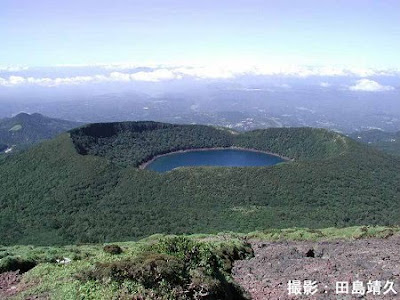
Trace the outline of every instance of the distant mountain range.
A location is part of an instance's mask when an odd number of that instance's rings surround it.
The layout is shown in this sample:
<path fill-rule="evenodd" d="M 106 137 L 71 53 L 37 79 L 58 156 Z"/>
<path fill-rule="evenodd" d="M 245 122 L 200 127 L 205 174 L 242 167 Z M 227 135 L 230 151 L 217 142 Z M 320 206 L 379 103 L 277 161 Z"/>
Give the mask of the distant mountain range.
<path fill-rule="evenodd" d="M 82 123 L 58 119 L 47 117 L 37 113 L 31 114 L 21 113 L 11 118 L 0 119 L 0 152 L 5 150 L 10 147 L 17 149 L 21 149 L 39 142 L 45 140 L 52 138 L 63 132 L 82 125 Z"/>
<path fill-rule="evenodd" d="M 377 148 L 388 153 L 396 155 L 400 155 L 400 131 L 396 132 L 388 132 L 376 129 L 374 130 L 365 131 L 361 132 L 357 132 L 350 135 L 352 138 Z"/>

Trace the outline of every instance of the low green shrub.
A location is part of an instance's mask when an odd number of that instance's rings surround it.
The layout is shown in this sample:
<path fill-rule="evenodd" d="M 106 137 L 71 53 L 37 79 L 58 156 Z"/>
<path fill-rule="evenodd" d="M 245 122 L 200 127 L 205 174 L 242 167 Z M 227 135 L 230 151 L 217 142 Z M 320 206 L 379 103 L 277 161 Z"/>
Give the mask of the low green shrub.
<path fill-rule="evenodd" d="M 108 245 L 104 246 L 103 251 L 104 249 L 104 252 L 115 255 L 120 254 L 123 252 L 122 248 L 120 246 L 113 244 L 112 245 Z"/>
<path fill-rule="evenodd" d="M 120 286 L 120 299 L 174 299 L 178 300 L 195 299 L 205 299 L 209 300 L 224 299 L 228 300 L 245 299 L 244 292 L 229 279 L 233 261 L 237 259 L 242 259 L 253 253 L 244 242 L 241 246 L 230 243 L 223 244 L 216 246 L 184 237 L 163 238 L 158 242 L 147 247 L 146 251 L 132 259 L 96 264 L 94 268 L 78 275 L 78 279 L 85 281 L 93 280 L 105 284 L 112 283 Z M 133 289 L 129 291 L 122 288 L 132 281 L 132 286 L 140 285 L 143 289 Z"/>
<path fill-rule="evenodd" d="M 165 280 L 174 284 L 180 284 L 181 282 L 180 278 L 182 266 L 179 260 L 169 255 L 153 253 L 144 253 L 132 260 L 126 260 L 107 263 L 98 263 L 93 270 L 83 273 L 81 279 L 92 280 L 97 280 L 105 282 L 112 281 L 122 283 L 126 280 L 133 280 L 141 284 L 146 288 L 154 286 Z"/>
<path fill-rule="evenodd" d="M 9 256 L 0 260 L 0 273 L 4 272 L 15 271 L 19 270 L 21 274 L 22 273 L 26 272 L 33 268 L 37 265 L 37 262 L 33 260 L 20 258 L 21 257 L 15 257 Z"/>

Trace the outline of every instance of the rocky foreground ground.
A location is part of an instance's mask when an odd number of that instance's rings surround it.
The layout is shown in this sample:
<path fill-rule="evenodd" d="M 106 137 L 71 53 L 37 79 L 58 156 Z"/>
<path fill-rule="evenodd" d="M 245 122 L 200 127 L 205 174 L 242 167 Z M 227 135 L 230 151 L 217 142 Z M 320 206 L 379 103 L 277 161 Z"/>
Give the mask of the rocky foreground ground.
<path fill-rule="evenodd" d="M 312 242 L 275 242 L 251 241 L 256 256 L 249 260 L 237 261 L 234 266 L 233 273 L 234 279 L 249 292 L 254 300 L 274 299 L 400 299 L 400 234 L 383 239 L 371 239 L 347 241 Z M 342 294 L 336 291 L 336 283 L 342 287 Z M 291 287 L 291 295 L 289 295 L 288 287 Z M 348 292 L 345 291 L 348 282 Z M 315 294 L 309 294 L 317 289 Z M 390 287 L 392 282 L 394 291 Z"/>
<path fill-rule="evenodd" d="M 246 260 L 235 261 L 232 272 L 234 280 L 242 286 L 251 296 L 255 300 L 304 299 L 400 299 L 400 234 L 391 232 L 383 238 L 373 238 L 350 240 L 340 240 L 315 242 L 307 241 L 285 241 L 273 242 L 258 240 L 250 240 L 256 257 Z M 23 276 L 17 271 L 0 273 L 0 299 L 9 299 L 30 287 L 22 280 Z M 24 298 L 24 300 L 46 300 L 51 298 L 48 293 L 41 294 Z M 56 266 L 54 272 L 64 269 Z M 35 284 L 34 280 L 31 284 Z"/>
<path fill-rule="evenodd" d="M 14 271 L 16 272 L 10 272 L 0 273 L 0 299 L 4 299 L 8 296 L 10 296 L 16 293 L 17 291 L 17 285 L 20 281 L 20 278 L 19 271 Z"/>

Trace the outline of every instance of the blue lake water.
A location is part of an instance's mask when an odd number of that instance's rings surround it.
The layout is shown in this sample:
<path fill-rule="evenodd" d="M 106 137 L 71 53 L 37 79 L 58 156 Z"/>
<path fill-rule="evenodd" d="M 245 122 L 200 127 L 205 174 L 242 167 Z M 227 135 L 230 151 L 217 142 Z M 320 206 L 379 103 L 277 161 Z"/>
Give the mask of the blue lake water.
<path fill-rule="evenodd" d="M 166 172 L 179 167 L 198 166 L 213 166 L 236 167 L 270 166 L 284 161 L 282 158 L 272 155 L 264 153 L 237 149 L 225 149 L 221 150 L 207 150 L 201 151 L 179 152 L 164 156 L 159 157 L 146 166 L 147 169 L 159 172 Z"/>

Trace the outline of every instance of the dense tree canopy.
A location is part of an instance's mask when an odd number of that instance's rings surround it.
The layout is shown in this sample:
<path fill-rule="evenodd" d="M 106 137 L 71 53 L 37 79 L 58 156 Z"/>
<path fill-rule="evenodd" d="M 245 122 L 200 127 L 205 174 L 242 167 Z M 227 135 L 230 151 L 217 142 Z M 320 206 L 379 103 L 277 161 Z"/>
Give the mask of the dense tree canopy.
<path fill-rule="evenodd" d="M 0 244 L 27 243 L 39 244 L 116 241 L 130 240 L 156 233 L 212 233 L 222 231 L 236 231 L 245 232 L 270 228 L 301 227 L 320 227 L 383 224 L 400 224 L 400 159 L 362 145 L 338 134 L 317 129 L 297 128 L 259 130 L 241 134 L 222 129 L 203 126 L 173 125 L 148 122 L 96 124 L 73 131 L 0 162 Z M 210 167 L 182 168 L 163 174 L 134 167 L 157 154 L 184 148 L 197 147 L 232 146 L 232 145 L 274 152 L 296 160 L 270 167 L 232 168 Z"/>
<path fill-rule="evenodd" d="M 321 129 L 303 128 L 273 128 L 262 130 L 257 130 L 241 134 L 227 129 L 198 125 L 178 125 L 150 122 L 123 122 L 119 123 L 98 123 L 71 130 L 71 137 L 79 153 L 104 157 L 118 165 L 127 166 L 137 166 L 157 155 L 179 150 L 198 148 L 227 147 L 241 147 L 274 152 L 274 153 L 296 159 L 312 159 L 327 158 L 344 152 L 350 147 L 357 147 L 356 143 L 338 134 Z"/>
<path fill-rule="evenodd" d="M 367 144 L 372 147 L 374 147 L 388 153 L 400 156 L 400 132 L 387 132 L 377 129 L 361 132 L 356 132 L 350 135 L 354 139 Z"/>

